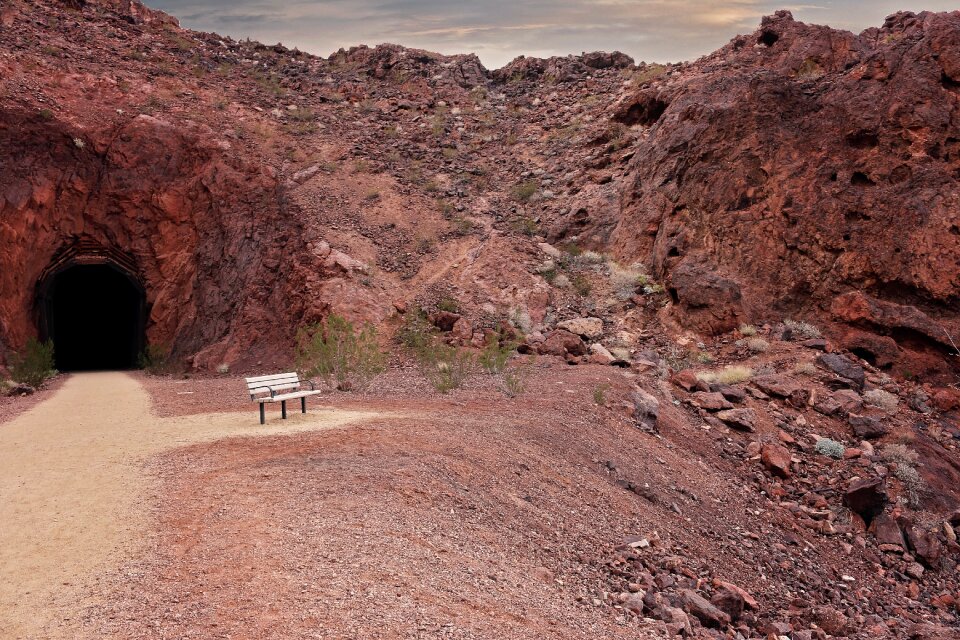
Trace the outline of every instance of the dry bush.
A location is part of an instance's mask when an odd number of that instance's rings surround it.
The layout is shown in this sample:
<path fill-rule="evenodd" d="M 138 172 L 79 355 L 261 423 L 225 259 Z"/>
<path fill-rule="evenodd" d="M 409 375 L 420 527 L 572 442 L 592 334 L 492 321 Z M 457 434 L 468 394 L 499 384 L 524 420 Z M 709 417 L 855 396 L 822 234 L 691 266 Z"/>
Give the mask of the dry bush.
<path fill-rule="evenodd" d="M 817 368 L 813 363 L 808 361 L 799 362 L 795 365 L 793 369 L 794 373 L 801 375 L 813 376 L 817 374 Z"/>
<path fill-rule="evenodd" d="M 747 337 L 751 337 L 757 335 L 757 329 L 754 325 L 748 324 L 741 324 L 738 330 L 743 336 Z"/>
<path fill-rule="evenodd" d="M 805 339 L 821 338 L 821 331 L 815 326 L 805 322 L 786 319 L 783 324 L 792 331 L 795 336 Z"/>
<path fill-rule="evenodd" d="M 896 395 L 881 389 L 873 389 L 864 393 L 863 397 L 866 404 L 879 408 L 889 413 L 896 411 L 899 403 L 899 399 Z"/>
<path fill-rule="evenodd" d="M 751 351 L 755 353 L 762 353 L 770 349 L 770 344 L 764 339 L 757 337 L 746 339 L 746 347 Z"/>
<path fill-rule="evenodd" d="M 645 285 L 648 281 L 648 277 L 637 264 L 624 267 L 615 263 L 610 263 L 610 282 L 615 296 L 621 300 L 626 300 L 632 297 L 638 287 Z"/>
<path fill-rule="evenodd" d="M 697 378 L 707 383 L 736 384 L 750 379 L 753 375 L 753 371 L 750 367 L 732 365 L 717 371 L 701 372 L 696 374 Z"/>

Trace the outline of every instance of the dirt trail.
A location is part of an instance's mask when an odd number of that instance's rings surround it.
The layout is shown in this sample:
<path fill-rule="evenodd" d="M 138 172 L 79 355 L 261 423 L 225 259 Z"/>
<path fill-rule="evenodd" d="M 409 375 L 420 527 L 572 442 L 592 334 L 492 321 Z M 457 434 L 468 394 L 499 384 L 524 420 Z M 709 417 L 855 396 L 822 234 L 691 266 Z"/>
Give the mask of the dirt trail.
<path fill-rule="evenodd" d="M 137 381 L 124 373 L 90 373 L 72 376 L 57 394 L 0 428 L 0 638 L 49 638 L 55 632 L 47 625 L 68 622 L 82 603 L 81 586 L 89 576 L 136 554 L 149 528 L 150 506 L 144 498 L 152 494 L 154 482 L 143 465 L 150 456 L 175 447 L 233 436 L 255 436 L 327 429 L 372 418 L 376 413 L 314 409 L 304 416 L 296 410 L 285 423 L 275 418 L 262 427 L 257 423 L 255 407 L 244 413 L 216 413 L 161 419 L 151 413 L 150 398 Z"/>

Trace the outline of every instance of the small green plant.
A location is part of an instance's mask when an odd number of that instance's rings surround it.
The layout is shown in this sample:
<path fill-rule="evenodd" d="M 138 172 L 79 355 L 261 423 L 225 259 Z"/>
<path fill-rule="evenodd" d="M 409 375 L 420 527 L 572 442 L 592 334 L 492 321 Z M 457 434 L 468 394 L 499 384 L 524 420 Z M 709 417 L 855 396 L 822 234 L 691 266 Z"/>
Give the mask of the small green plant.
<path fill-rule="evenodd" d="M 171 350 L 169 345 L 164 343 L 149 344 L 140 355 L 138 358 L 138 366 L 151 375 L 161 375 L 175 373 L 175 361 L 171 356 Z"/>
<path fill-rule="evenodd" d="M 815 445 L 815 450 L 822 455 L 837 459 L 842 459 L 845 451 L 845 448 L 843 444 L 837 441 L 827 438 L 820 438 Z"/>
<path fill-rule="evenodd" d="M 604 383 L 597 386 L 593 389 L 593 399 L 596 405 L 605 407 L 607 404 L 606 392 L 610 389 L 610 383 Z"/>
<path fill-rule="evenodd" d="M 501 388 L 506 395 L 511 398 L 517 397 L 525 392 L 527 387 L 527 381 L 533 365 L 534 359 L 532 355 L 528 360 L 526 364 L 518 365 L 504 371 L 501 380 Z"/>
<path fill-rule="evenodd" d="M 736 384 L 750 379 L 753 375 L 753 370 L 748 367 L 742 366 L 728 366 L 718 371 L 700 372 L 696 374 L 697 378 L 707 383 Z"/>
<path fill-rule="evenodd" d="M 530 200 L 539 188 L 539 184 L 537 180 L 526 180 L 513 188 L 513 197 L 520 202 L 526 202 Z"/>
<path fill-rule="evenodd" d="M 325 326 L 318 323 L 302 328 L 298 333 L 298 344 L 297 365 L 299 371 L 307 378 L 319 375 L 329 387 L 344 390 L 365 389 L 374 377 L 386 369 L 386 356 L 379 346 L 376 330 L 372 324 L 367 323 L 360 329 L 342 316 L 331 314 L 326 320 Z"/>
<path fill-rule="evenodd" d="M 522 216 L 511 220 L 511 228 L 516 232 L 529 237 L 536 236 L 539 232 L 539 226 L 536 220 L 529 216 Z"/>
<path fill-rule="evenodd" d="M 28 385 L 35 388 L 39 388 L 45 380 L 57 374 L 54 368 L 54 346 L 52 341 L 41 342 L 34 338 L 30 337 L 23 350 L 11 356 L 10 369 L 11 378 L 16 382 Z"/>
<path fill-rule="evenodd" d="M 449 296 L 445 296 L 438 301 L 436 305 L 437 310 L 452 313 L 459 313 L 460 309 L 459 301 Z"/>
<path fill-rule="evenodd" d="M 896 395 L 881 389 L 872 389 L 862 394 L 866 404 L 879 408 L 889 413 L 895 411 L 899 403 L 899 399 Z"/>

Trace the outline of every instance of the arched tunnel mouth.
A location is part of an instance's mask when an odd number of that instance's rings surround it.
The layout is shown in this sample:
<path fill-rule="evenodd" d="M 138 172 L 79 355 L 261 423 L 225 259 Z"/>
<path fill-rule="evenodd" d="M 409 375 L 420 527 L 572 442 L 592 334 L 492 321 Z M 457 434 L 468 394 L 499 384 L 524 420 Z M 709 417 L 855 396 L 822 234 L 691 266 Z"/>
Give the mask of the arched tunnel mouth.
<path fill-rule="evenodd" d="M 53 340 L 56 369 L 62 371 L 123 370 L 135 368 L 145 343 L 146 309 L 145 290 L 137 277 L 120 266 L 109 262 L 95 264 L 74 263 L 64 265 L 43 277 L 39 286 L 40 338 Z"/>

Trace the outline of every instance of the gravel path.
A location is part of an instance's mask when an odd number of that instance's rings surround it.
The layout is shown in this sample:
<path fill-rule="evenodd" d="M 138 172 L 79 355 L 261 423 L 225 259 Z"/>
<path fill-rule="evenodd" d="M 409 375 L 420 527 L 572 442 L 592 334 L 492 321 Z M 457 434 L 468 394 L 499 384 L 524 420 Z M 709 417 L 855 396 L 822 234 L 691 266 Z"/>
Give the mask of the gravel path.
<path fill-rule="evenodd" d="M 124 373 L 89 373 L 71 376 L 54 396 L 0 428 L 0 582 L 0 638 L 72 637 L 69 629 L 78 609 L 92 604 L 83 600 L 82 585 L 94 575 L 136 555 L 150 526 L 150 506 L 144 498 L 153 495 L 155 481 L 145 469 L 147 458 L 175 447 L 233 436 L 260 436 L 328 429 L 378 416 L 371 412 L 312 409 L 306 416 L 292 410 L 286 423 L 274 418 L 261 428 L 253 405 L 244 413 L 214 413 L 161 419 L 151 413 L 149 396 L 135 379 Z"/>

